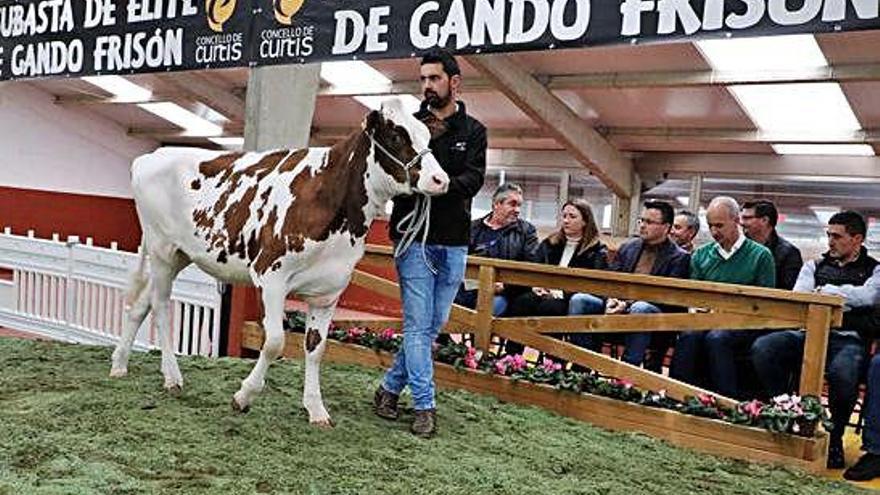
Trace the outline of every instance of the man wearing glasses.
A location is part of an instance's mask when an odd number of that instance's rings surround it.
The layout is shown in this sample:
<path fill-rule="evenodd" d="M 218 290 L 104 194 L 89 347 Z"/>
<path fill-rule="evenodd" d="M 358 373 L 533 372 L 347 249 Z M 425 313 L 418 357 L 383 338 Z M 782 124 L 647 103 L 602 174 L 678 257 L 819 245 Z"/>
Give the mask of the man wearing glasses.
<path fill-rule="evenodd" d="M 688 278 L 689 274 L 690 255 L 670 240 L 669 235 L 674 216 L 674 211 L 670 204 L 660 201 L 646 202 L 639 218 L 639 236 L 622 244 L 610 269 L 614 271 L 677 278 Z M 569 314 L 594 314 L 598 313 L 615 314 L 642 314 L 668 312 L 674 309 L 642 301 L 628 301 L 611 298 L 603 302 L 600 298 L 588 294 L 580 293 L 573 296 L 569 304 Z M 652 343 L 652 333 L 638 332 L 624 334 L 625 351 L 623 357 L 624 362 L 640 367 L 645 358 L 646 351 Z M 583 347 L 598 351 L 602 340 L 610 337 L 605 335 L 594 338 L 589 334 L 574 334 L 572 338 L 572 342 Z M 653 347 L 665 347 L 659 344 L 660 340 L 668 341 L 668 335 L 654 334 L 658 341 Z"/>

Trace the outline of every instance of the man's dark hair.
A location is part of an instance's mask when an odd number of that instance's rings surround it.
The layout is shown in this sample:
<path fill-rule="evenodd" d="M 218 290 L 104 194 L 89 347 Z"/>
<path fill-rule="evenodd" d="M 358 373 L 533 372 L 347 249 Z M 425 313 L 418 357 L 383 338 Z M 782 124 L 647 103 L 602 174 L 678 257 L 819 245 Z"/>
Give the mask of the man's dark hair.
<path fill-rule="evenodd" d="M 779 216 L 778 211 L 775 205 L 772 201 L 761 199 L 762 200 L 748 201 L 743 204 L 742 209 L 754 209 L 754 216 L 757 218 L 766 217 L 768 220 L 770 225 L 775 228 L 778 222 L 778 218 Z"/>
<path fill-rule="evenodd" d="M 461 73 L 460 68 L 452 52 L 443 48 L 435 48 L 423 55 L 420 65 L 433 64 L 438 63 L 442 65 L 444 71 L 450 78 Z"/>
<path fill-rule="evenodd" d="M 657 210 L 661 212 L 662 222 L 669 225 L 673 224 L 674 218 L 674 210 L 672 206 L 667 202 L 661 201 L 651 200 L 653 201 L 646 201 L 644 204 L 644 208 Z"/>
<path fill-rule="evenodd" d="M 700 222 L 698 216 L 694 213 L 688 210 L 682 210 L 677 213 L 677 216 L 681 216 L 685 217 L 686 221 L 688 227 L 693 228 L 695 235 L 699 232 L 700 228 Z"/>
<path fill-rule="evenodd" d="M 863 216 L 855 211 L 847 210 L 835 214 L 829 219 L 828 224 L 831 225 L 843 225 L 850 236 L 859 234 L 864 238 L 867 233 L 867 226 Z"/>

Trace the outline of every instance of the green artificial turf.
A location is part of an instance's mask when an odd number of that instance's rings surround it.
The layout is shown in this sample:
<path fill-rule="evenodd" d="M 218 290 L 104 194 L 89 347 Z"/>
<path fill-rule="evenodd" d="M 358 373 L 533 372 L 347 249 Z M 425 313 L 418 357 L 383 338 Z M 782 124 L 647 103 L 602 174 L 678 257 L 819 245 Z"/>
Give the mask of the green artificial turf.
<path fill-rule="evenodd" d="M 325 402 L 337 426 L 332 432 L 311 428 L 300 405 L 304 366 L 300 361 L 281 361 L 271 367 L 266 387 L 247 415 L 231 412 L 230 397 L 254 363 L 249 360 L 180 358 L 186 385 L 178 398 L 164 394 L 157 353 L 133 355 L 128 378 L 108 379 L 110 349 L 0 338 L 0 494 L 170 493 L 215 494 L 283 493 L 419 494 L 423 493 L 474 494 L 534 493 L 539 494 L 775 494 L 820 495 L 860 493 L 856 488 L 786 469 L 755 465 L 694 453 L 639 434 L 612 433 L 531 407 L 523 407 L 464 392 L 441 392 L 438 398 L 440 434 L 435 439 L 421 440 L 407 433 L 411 412 L 392 423 L 373 416 L 370 403 L 381 374 L 361 367 L 325 364 L 322 376 Z"/>

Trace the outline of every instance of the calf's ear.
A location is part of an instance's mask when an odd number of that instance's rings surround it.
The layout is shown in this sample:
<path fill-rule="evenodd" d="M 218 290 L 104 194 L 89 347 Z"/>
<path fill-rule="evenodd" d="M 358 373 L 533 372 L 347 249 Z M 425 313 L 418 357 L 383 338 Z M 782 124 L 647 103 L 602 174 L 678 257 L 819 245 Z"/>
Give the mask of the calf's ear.
<path fill-rule="evenodd" d="M 369 133 L 372 133 L 376 131 L 382 123 L 383 117 L 380 111 L 374 110 L 369 112 L 362 123 L 363 129 Z"/>

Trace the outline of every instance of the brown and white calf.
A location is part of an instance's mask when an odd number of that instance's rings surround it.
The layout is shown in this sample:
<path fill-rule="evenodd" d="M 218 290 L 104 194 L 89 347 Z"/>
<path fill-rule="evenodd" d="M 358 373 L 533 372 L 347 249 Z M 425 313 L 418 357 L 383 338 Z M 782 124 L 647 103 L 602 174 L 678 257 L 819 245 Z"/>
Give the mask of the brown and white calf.
<path fill-rule="evenodd" d="M 172 347 L 169 312 L 172 281 L 180 271 L 192 262 L 221 281 L 252 284 L 262 290 L 266 339 L 258 361 L 232 398 L 235 409 L 246 410 L 263 387 L 267 367 L 283 350 L 284 338 L 282 323 L 286 296 L 292 293 L 307 303 L 306 368 L 303 402 L 311 423 L 330 427 L 331 422 L 322 400 L 319 382 L 319 367 L 329 326 L 338 298 L 349 282 L 356 262 L 363 256 L 368 227 L 394 195 L 418 193 L 435 196 L 446 192 L 450 180 L 428 149 L 429 129 L 393 100 L 366 117 L 360 130 L 328 150 L 309 149 L 246 153 L 228 153 L 186 148 L 165 148 L 136 159 L 132 167 L 132 186 L 144 238 L 140 268 L 132 279 L 123 334 L 112 356 L 111 377 L 125 376 L 135 333 L 151 308 L 159 328 L 165 388 L 182 388 L 183 380 Z"/>

